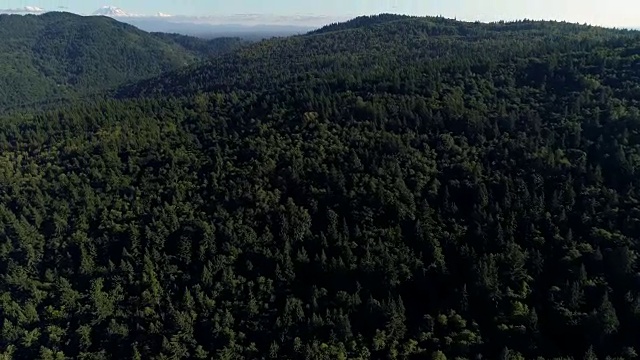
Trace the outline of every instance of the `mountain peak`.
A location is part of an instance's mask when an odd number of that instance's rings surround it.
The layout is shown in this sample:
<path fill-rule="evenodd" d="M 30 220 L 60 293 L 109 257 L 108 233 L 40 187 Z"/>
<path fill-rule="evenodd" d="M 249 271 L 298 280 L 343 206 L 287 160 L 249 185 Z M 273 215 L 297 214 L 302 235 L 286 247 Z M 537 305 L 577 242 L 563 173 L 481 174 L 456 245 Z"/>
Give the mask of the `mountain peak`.
<path fill-rule="evenodd" d="M 160 12 L 159 12 L 154 15 L 133 14 L 126 11 L 118 7 L 114 6 L 104 6 L 94 12 L 93 15 L 100 16 L 104 16 L 117 18 L 134 17 L 138 18 L 139 17 L 154 17 L 165 18 L 172 17 L 172 15 Z"/>
<path fill-rule="evenodd" d="M 39 7 L 35 6 L 25 6 L 24 9 L 27 12 L 33 12 L 35 13 L 44 12 L 45 10 Z"/>
<path fill-rule="evenodd" d="M 94 15 L 98 15 L 114 17 L 126 17 L 133 16 L 120 8 L 113 6 L 103 6 L 103 7 L 97 10 L 92 14 Z"/>

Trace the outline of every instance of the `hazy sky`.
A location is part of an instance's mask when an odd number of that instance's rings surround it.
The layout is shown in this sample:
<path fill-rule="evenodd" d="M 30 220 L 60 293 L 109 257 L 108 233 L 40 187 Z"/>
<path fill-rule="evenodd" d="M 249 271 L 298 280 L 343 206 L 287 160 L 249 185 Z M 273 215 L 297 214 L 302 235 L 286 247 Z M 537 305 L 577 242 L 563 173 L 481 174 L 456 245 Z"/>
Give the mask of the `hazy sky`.
<path fill-rule="evenodd" d="M 159 12 L 177 15 L 224 15 L 241 13 L 290 15 L 297 14 L 309 14 L 339 16 L 350 16 L 388 12 L 421 15 L 441 15 L 466 20 L 478 20 L 485 21 L 518 19 L 519 18 L 562 20 L 608 26 L 640 26 L 640 3 L 636 0 L 2 0 L 7 8 L 17 8 L 27 6 L 38 6 L 48 10 L 66 8 L 70 11 L 88 14 L 105 5 L 117 6 L 131 13 L 153 14 Z"/>

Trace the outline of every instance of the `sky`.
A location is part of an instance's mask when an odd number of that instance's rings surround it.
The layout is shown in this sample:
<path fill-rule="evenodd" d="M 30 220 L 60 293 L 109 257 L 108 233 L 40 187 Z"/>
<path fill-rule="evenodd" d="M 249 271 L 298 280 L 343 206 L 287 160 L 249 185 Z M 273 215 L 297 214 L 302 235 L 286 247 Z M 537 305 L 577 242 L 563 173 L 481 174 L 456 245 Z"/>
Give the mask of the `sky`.
<path fill-rule="evenodd" d="M 88 15 L 101 7 L 107 5 L 119 7 L 130 13 L 153 14 L 160 12 L 175 15 L 198 16 L 216 16 L 240 14 L 299 15 L 321 15 L 340 18 L 374 14 L 385 12 L 418 15 L 440 15 L 461 20 L 495 21 L 499 20 L 528 19 L 564 20 L 574 22 L 614 27 L 640 27 L 640 3 L 636 0 L 0 0 L 7 10 L 29 6 L 36 6 L 49 10 L 65 10 Z"/>

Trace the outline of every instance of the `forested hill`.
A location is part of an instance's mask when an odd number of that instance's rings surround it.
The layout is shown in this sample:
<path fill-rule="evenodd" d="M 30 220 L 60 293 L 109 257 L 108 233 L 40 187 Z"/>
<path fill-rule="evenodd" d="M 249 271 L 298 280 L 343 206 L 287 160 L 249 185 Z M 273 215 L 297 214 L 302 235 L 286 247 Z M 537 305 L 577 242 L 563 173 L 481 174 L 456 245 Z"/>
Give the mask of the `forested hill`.
<path fill-rule="evenodd" d="M 549 59 L 552 64 L 572 62 L 572 58 L 588 59 L 607 57 L 638 45 L 638 32 L 613 30 L 565 23 L 528 21 L 488 24 L 462 22 L 439 17 L 410 17 L 384 14 L 379 16 L 360 17 L 343 24 L 332 25 L 306 35 L 260 42 L 204 64 L 186 68 L 120 89 L 118 97 L 134 98 L 140 96 L 181 96 L 215 90 L 278 91 L 305 92 L 312 86 L 316 90 L 358 90 L 364 88 L 378 92 L 417 91 L 428 91 L 438 86 L 436 74 L 446 74 L 445 81 L 465 71 L 483 74 L 498 72 L 504 66 L 533 70 L 537 58 Z M 518 74 L 519 81 L 526 75 Z"/>
<path fill-rule="evenodd" d="M 177 34 L 161 33 L 151 33 L 155 36 L 167 41 L 171 41 L 176 43 L 185 49 L 199 55 L 205 56 L 216 56 L 232 52 L 241 47 L 252 43 L 254 41 L 236 37 L 220 37 L 209 39 L 205 39 Z"/>
<path fill-rule="evenodd" d="M 162 91 L 138 88 L 147 98 L 97 101 L 30 116 L 4 118 L 0 123 L 0 357 L 15 359 L 437 359 L 589 359 L 632 359 L 638 357 L 640 318 L 640 42 L 638 33 L 552 23 L 468 24 L 433 17 L 387 22 L 255 44 L 201 68 L 148 83 Z"/>
<path fill-rule="evenodd" d="M 367 16 L 361 16 L 344 22 L 334 23 L 324 26 L 319 29 L 309 32 L 309 34 L 318 34 L 336 31 L 348 30 L 360 27 L 368 27 L 379 24 L 383 24 L 389 22 L 411 19 L 417 19 L 419 18 L 404 15 L 388 14 L 379 14 L 381 15 Z"/>
<path fill-rule="evenodd" d="M 207 56 L 230 50 L 235 43 L 231 41 L 220 42 L 177 36 L 150 34 L 106 17 L 85 17 L 67 13 L 55 12 L 41 15 L 0 15 L 0 113 L 19 106 L 31 108 L 41 103 L 54 103 L 59 100 L 75 98 L 79 94 L 93 93 L 121 85 L 129 81 L 139 80 L 190 64 Z"/>

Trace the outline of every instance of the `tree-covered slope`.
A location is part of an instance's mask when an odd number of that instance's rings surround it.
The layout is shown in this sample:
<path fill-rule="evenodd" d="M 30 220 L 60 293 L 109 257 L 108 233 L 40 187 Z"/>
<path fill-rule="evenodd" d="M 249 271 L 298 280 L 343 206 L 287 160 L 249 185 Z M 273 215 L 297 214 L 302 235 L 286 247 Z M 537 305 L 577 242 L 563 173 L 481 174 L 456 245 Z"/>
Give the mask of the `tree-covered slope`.
<path fill-rule="evenodd" d="M 219 37 L 208 39 L 199 38 L 195 37 L 169 33 L 158 33 L 153 33 L 153 35 L 167 41 L 171 41 L 192 52 L 198 54 L 205 56 L 217 56 L 232 52 L 241 47 L 252 43 L 252 41 L 238 37 Z"/>
<path fill-rule="evenodd" d="M 218 45 L 217 40 L 207 41 L 188 37 L 150 34 L 106 17 L 84 17 L 68 13 L 48 13 L 38 16 L 0 15 L 0 112 L 20 106 L 30 108 L 37 104 L 73 98 L 80 94 L 95 93 L 132 81 L 139 80 L 190 64 L 206 56 L 227 51 L 235 45 L 231 40 Z"/>
<path fill-rule="evenodd" d="M 333 23 L 322 27 L 319 29 L 309 32 L 309 34 L 318 34 L 345 30 L 349 30 L 361 27 L 370 27 L 374 25 L 383 24 L 390 22 L 405 20 L 413 18 L 414 19 L 418 18 L 404 15 L 388 14 L 379 14 L 381 15 L 367 16 L 360 16 L 344 22 Z"/>
<path fill-rule="evenodd" d="M 639 34 L 561 24 L 528 22 L 488 25 L 411 18 L 404 21 L 261 43 L 210 65 L 164 82 L 168 97 L 104 101 L 0 121 L 0 347 L 8 358 L 259 359 L 631 359 L 637 357 L 640 322 L 640 115 Z M 177 81 L 194 94 L 173 98 L 170 87 Z"/>
<path fill-rule="evenodd" d="M 241 89 L 248 91 L 267 90 L 276 93 L 285 88 L 293 88 L 292 92 L 306 91 L 311 85 L 317 88 L 327 87 L 333 90 L 357 89 L 363 85 L 376 91 L 405 88 L 431 89 L 437 81 L 433 74 L 439 72 L 455 74 L 473 65 L 472 71 L 492 71 L 501 65 L 520 66 L 516 63 L 539 57 L 568 57 L 586 52 L 597 54 L 596 48 L 636 46 L 638 36 L 635 31 L 621 31 L 563 23 L 526 21 L 510 23 L 483 24 L 462 22 L 436 17 L 419 18 L 390 15 L 357 18 L 343 25 L 331 25 L 317 33 L 261 42 L 203 64 L 199 64 L 122 88 L 115 96 L 130 98 L 141 96 L 185 96 L 203 91 Z"/>

